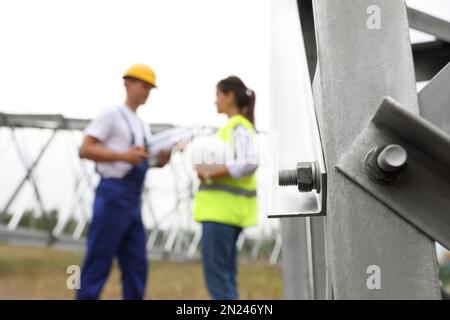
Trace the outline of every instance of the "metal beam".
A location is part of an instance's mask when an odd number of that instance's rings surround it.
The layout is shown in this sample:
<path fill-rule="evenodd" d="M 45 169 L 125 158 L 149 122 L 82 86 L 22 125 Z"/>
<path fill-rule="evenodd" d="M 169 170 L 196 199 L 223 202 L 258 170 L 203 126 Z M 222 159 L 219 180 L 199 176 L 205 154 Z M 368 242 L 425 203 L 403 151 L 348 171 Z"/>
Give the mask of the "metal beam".
<path fill-rule="evenodd" d="M 327 264 L 331 272 L 334 296 L 338 299 L 440 299 L 434 242 L 355 184 L 334 169 L 338 160 L 369 122 L 384 97 L 389 94 L 412 110 L 418 112 L 417 94 L 405 2 L 401 0 L 375 0 L 371 1 L 343 0 L 338 1 L 314 0 L 314 8 L 318 53 L 318 67 L 314 81 L 314 97 L 329 176 L 326 226 Z M 381 287 L 368 286 L 371 276 L 379 278 Z M 382 25 L 379 29 L 372 19 L 374 14 L 381 18 Z M 379 270 L 378 274 L 371 274 L 372 270 Z"/>
<path fill-rule="evenodd" d="M 434 77 L 438 72 L 450 62 L 450 43 L 446 43 L 441 41 L 432 41 L 434 42 L 418 43 L 412 45 L 413 55 L 415 68 L 416 80 L 419 82 L 424 81 L 428 81 Z"/>
<path fill-rule="evenodd" d="M 426 234 L 447 248 L 450 248 L 450 187 L 450 136 L 445 133 L 419 115 L 412 113 L 392 98 L 386 97 L 369 125 L 354 142 L 349 150 L 340 160 L 336 168 L 351 180 Z M 376 159 L 374 151 L 388 145 L 399 145 L 407 154 L 407 166 L 393 174 L 384 174 L 380 171 L 374 171 L 372 163 L 367 159 Z M 392 180 L 387 184 L 374 181 L 373 177 L 377 177 L 382 181 Z M 367 156 L 373 152 L 374 157 Z"/>
<path fill-rule="evenodd" d="M 309 73 L 311 81 L 313 80 L 316 68 L 317 60 L 316 44 L 315 33 L 315 28 L 314 21 L 312 0 L 297 0 L 298 10 L 299 10 L 300 20 L 304 43 L 308 65 Z"/>
<path fill-rule="evenodd" d="M 410 28 L 429 34 L 436 37 L 437 41 L 413 44 L 413 54 L 416 72 L 416 77 L 417 81 L 428 81 L 438 73 L 450 60 L 450 22 L 435 17 L 412 8 L 408 7 L 407 11 Z"/>
<path fill-rule="evenodd" d="M 413 54 L 416 71 L 416 77 L 417 81 L 428 81 L 438 73 L 450 60 L 450 44 L 448 40 L 450 33 L 448 30 L 450 23 L 408 7 L 409 22 L 411 28 L 429 29 L 432 31 L 437 27 L 440 31 L 432 33 L 442 33 L 443 37 L 436 37 L 444 41 L 437 40 L 425 43 L 417 43 L 413 44 Z M 317 58 L 314 18 L 313 15 L 312 0 L 297 0 L 300 14 L 301 25 L 308 62 L 310 76 L 312 81 L 316 70 Z"/>
<path fill-rule="evenodd" d="M 37 166 L 51 143 L 59 132 L 55 129 L 52 134 L 47 140 L 32 163 L 30 165 L 26 171 L 25 175 L 15 189 L 13 193 L 0 213 L 0 219 L 4 219 L 10 207 L 22 189 L 25 184 L 30 178 L 30 176 Z"/>
<path fill-rule="evenodd" d="M 4 114 L 0 112 L 0 127 L 2 127 L 6 125 L 6 119 Z"/>
<path fill-rule="evenodd" d="M 16 135 L 14 129 L 15 128 L 11 129 L 11 134 L 13 142 L 16 148 L 17 153 L 27 174 L 26 176 L 33 189 L 33 192 L 38 206 L 42 215 L 43 221 L 46 228 L 49 234 L 50 238 L 52 238 L 52 230 L 51 223 L 48 216 L 48 212 L 45 207 L 43 201 L 39 188 L 37 184 L 35 175 L 34 170 L 30 168 L 31 164 L 27 162 L 24 152 L 21 147 Z M 45 144 L 42 148 L 47 148 L 49 144 Z M 55 130 L 53 134 L 55 135 L 57 131 Z M 18 223 L 21 221 L 19 220 L 16 222 Z"/>
<path fill-rule="evenodd" d="M 53 114 L 20 114 L 0 113 L 0 127 L 9 126 L 7 127 L 24 128 L 53 129 L 83 131 L 91 120 L 87 119 L 82 119 L 66 118 L 61 115 Z M 156 134 L 170 128 L 175 127 L 170 124 L 151 124 L 152 133 Z"/>
<path fill-rule="evenodd" d="M 425 13 L 409 7 L 407 9 L 409 24 L 411 28 L 434 36 L 438 39 L 443 41 L 450 42 L 450 22 L 444 20 Z"/>
<path fill-rule="evenodd" d="M 428 120 L 449 134 L 450 134 L 450 92 L 449 88 L 450 82 L 450 63 L 445 68 L 428 83 L 419 93 L 419 104 L 421 116 Z"/>
<path fill-rule="evenodd" d="M 62 115 L 54 114 L 37 114 L 33 115 L 23 114 L 4 114 L 6 121 L 6 126 L 17 128 L 22 127 L 31 128 L 54 129 L 58 129 L 62 127 L 64 123 L 64 119 Z"/>
<path fill-rule="evenodd" d="M 87 126 L 91 120 L 87 119 L 79 119 L 69 118 L 65 118 L 65 129 L 70 130 L 79 131 L 83 131 Z"/>

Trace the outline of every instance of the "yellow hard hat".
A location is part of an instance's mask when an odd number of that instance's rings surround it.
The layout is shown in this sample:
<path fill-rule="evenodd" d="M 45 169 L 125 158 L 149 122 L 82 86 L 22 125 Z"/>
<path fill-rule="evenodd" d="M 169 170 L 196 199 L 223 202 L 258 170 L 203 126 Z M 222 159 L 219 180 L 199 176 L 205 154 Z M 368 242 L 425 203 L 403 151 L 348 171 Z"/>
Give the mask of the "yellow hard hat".
<path fill-rule="evenodd" d="M 156 87 L 156 75 L 154 71 L 148 66 L 144 64 L 135 64 L 129 68 L 123 76 L 123 78 L 132 78 L 140 80 L 150 84 Z"/>

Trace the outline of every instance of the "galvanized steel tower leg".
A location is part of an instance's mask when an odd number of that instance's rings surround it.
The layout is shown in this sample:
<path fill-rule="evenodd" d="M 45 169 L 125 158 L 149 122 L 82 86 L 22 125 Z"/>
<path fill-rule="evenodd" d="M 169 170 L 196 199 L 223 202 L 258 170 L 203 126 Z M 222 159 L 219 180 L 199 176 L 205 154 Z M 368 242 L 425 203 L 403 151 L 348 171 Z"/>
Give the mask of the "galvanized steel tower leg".
<path fill-rule="evenodd" d="M 391 96 L 414 112 L 418 112 L 417 95 L 405 3 L 401 0 L 343 0 L 337 1 L 313 0 L 317 41 L 318 63 L 314 84 L 314 98 L 328 172 L 327 230 L 326 234 L 328 261 L 332 279 L 334 297 L 339 299 L 440 299 L 434 242 L 334 169 L 336 163 L 369 122 L 385 96 Z M 373 282 L 376 277 L 380 277 L 379 282 Z"/>

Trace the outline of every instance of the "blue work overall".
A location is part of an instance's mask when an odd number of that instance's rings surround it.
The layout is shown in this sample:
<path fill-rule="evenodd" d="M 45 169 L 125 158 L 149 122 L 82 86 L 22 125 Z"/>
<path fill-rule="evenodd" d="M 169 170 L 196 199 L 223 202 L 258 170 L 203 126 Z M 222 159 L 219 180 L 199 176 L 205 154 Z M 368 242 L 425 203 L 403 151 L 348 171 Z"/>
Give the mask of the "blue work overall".
<path fill-rule="evenodd" d="M 77 299 L 98 299 L 101 291 L 108 277 L 114 257 L 117 255 L 122 275 L 123 299 L 144 299 L 148 265 L 146 257 L 146 235 L 141 216 L 141 195 L 146 173 L 149 167 L 147 161 L 143 161 L 135 166 L 122 178 L 102 178 L 96 190 L 93 212 L 93 218 L 89 230 L 86 256 L 81 275 L 80 288 L 77 292 Z M 131 146 L 135 145 L 135 138 L 129 119 L 122 113 L 131 134 Z M 144 142 L 148 151 L 148 143 L 143 129 Z"/>

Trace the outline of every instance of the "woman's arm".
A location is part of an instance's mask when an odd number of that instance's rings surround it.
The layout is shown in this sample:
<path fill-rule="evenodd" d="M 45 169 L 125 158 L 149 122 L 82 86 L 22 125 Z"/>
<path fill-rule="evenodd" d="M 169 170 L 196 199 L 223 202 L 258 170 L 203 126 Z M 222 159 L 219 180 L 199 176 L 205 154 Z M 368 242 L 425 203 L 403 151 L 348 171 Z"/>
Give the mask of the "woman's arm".
<path fill-rule="evenodd" d="M 234 128 L 233 135 L 234 157 L 228 160 L 225 164 L 231 177 L 236 179 L 251 175 L 257 170 L 258 164 L 257 154 L 253 137 L 247 129 L 243 125 L 239 125 Z"/>
<path fill-rule="evenodd" d="M 199 178 L 202 182 L 206 182 L 209 180 L 213 180 L 225 177 L 229 177 L 230 175 L 229 171 L 225 165 L 220 165 L 216 166 L 212 169 L 201 167 L 197 167 L 197 174 Z"/>
<path fill-rule="evenodd" d="M 255 150 L 252 137 L 248 131 L 242 126 L 237 126 L 233 131 L 234 153 L 235 157 L 227 162 L 223 165 L 218 165 L 211 167 L 197 167 L 197 171 L 198 177 L 204 182 L 210 180 L 219 179 L 225 177 L 231 177 L 236 179 L 253 174 L 258 166 Z"/>

